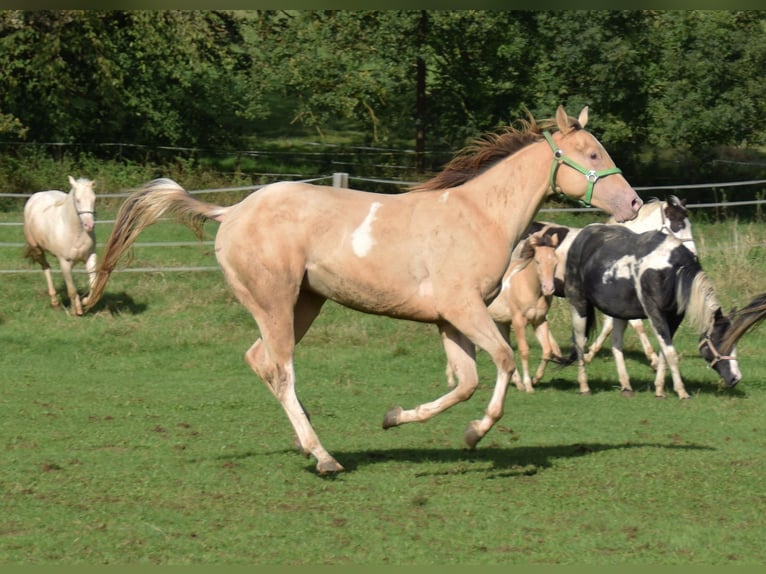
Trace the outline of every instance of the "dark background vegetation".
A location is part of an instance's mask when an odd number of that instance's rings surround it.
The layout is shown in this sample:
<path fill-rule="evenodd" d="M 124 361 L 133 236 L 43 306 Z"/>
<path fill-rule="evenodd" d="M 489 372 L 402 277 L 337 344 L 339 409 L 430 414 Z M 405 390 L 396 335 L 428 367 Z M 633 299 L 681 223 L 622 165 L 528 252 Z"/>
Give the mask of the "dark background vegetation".
<path fill-rule="evenodd" d="M 65 176 L 52 166 L 103 171 L 101 192 L 140 183 L 145 176 L 180 174 L 184 185 L 257 183 L 286 174 L 309 176 L 345 170 L 359 176 L 419 179 L 442 165 L 473 138 L 531 114 L 538 118 L 550 117 L 561 103 L 575 116 L 585 104 L 592 109 L 590 126 L 634 185 L 678 185 L 764 178 L 764 118 L 763 71 L 766 67 L 766 11 L 263 11 L 154 11 L 0 10 L 0 188 L 5 192 L 26 193 L 65 184 Z M 722 194 L 708 188 L 688 193 L 692 201 L 720 200 Z M 365 189 L 390 191 L 385 186 L 367 185 Z M 747 189 L 748 200 L 760 189 Z"/>

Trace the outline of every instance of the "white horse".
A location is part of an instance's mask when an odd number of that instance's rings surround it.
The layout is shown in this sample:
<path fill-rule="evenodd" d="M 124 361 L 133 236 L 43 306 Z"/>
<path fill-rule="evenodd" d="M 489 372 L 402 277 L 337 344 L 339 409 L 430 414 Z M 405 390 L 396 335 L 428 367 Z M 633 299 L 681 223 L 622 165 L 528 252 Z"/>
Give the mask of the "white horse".
<path fill-rule="evenodd" d="M 87 304 L 89 295 L 81 301 L 72 277 L 72 267 L 75 262 L 84 262 L 89 276 L 90 289 L 95 281 L 97 264 L 95 230 L 95 182 L 85 178 L 75 179 L 71 176 L 67 176 L 72 189 L 68 194 L 58 190 L 41 191 L 33 194 L 25 204 L 24 213 L 24 232 L 26 243 L 25 256 L 40 264 L 44 273 L 52 306 L 58 307 L 59 303 L 45 251 L 58 258 L 70 301 L 76 315 L 83 315 L 83 304 Z"/>

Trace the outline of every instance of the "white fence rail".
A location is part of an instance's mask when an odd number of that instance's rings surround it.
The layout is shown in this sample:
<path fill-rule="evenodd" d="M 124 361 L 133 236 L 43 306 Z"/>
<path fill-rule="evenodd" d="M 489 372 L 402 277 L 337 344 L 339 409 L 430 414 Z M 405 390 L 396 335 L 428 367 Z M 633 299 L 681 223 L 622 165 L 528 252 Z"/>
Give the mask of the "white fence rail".
<path fill-rule="evenodd" d="M 712 189 L 762 185 L 766 185 L 766 179 L 698 184 L 634 187 L 639 192 L 666 191 L 677 191 L 687 189 Z M 347 187 L 350 180 L 397 185 L 404 189 L 417 183 L 399 180 L 359 177 L 340 172 L 332 175 L 294 181 L 313 183 L 330 180 L 335 187 Z M 140 267 L 115 269 L 114 273 L 161 272 L 182 272 L 217 271 L 219 266 L 180 266 L 176 267 Z M 729 208 L 742 206 L 759 205 L 766 203 L 766 199 L 686 204 L 688 209 L 719 207 Z M 214 241 L 169 241 L 165 242 L 136 242 L 134 247 L 181 247 L 213 245 Z M 189 190 L 189 194 L 207 194 L 249 191 L 254 191 L 268 184 L 260 185 L 193 190 Z M 553 207 L 540 209 L 540 212 L 577 212 L 600 211 L 596 208 L 576 207 Z M 40 273 L 38 266 L 33 268 L 21 269 L 0 269 L 0 274 Z M 0 248 L 24 248 L 25 242 L 0 242 Z M 101 194 L 99 198 L 112 198 L 129 197 L 131 191 L 117 193 Z M 23 220 L 10 222 L 0 222 L 0 227 L 23 227 Z M 0 197 L 27 198 L 32 194 L 10 193 L 0 193 Z M 115 220 L 97 220 L 97 224 L 113 224 Z M 73 271 L 79 273 L 86 273 L 82 267 L 76 267 Z"/>

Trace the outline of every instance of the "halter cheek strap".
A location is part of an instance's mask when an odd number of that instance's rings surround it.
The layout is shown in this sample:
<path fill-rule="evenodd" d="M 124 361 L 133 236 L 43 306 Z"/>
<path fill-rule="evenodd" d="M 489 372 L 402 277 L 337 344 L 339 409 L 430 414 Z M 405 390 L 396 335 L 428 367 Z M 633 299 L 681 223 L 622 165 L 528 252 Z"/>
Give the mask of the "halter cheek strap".
<path fill-rule="evenodd" d="M 701 350 L 704 345 L 707 344 L 709 349 L 713 355 L 713 359 L 710 363 L 711 368 L 715 366 L 719 362 L 725 360 L 734 360 L 736 357 L 729 355 L 721 355 L 717 349 L 712 342 L 709 336 L 705 336 L 699 343 L 698 348 Z"/>
<path fill-rule="evenodd" d="M 580 204 L 586 207 L 590 207 L 595 183 L 602 177 L 610 175 L 622 173 L 620 169 L 616 167 L 597 171 L 587 169 L 571 159 L 565 156 L 563 151 L 555 143 L 550 133 L 547 130 L 542 133 L 552 149 L 554 156 L 554 161 L 551 168 L 549 178 L 551 190 L 555 193 L 562 193 L 557 191 L 555 181 L 558 168 L 562 163 L 585 175 L 587 182 L 586 192 L 582 200 L 578 200 Z"/>

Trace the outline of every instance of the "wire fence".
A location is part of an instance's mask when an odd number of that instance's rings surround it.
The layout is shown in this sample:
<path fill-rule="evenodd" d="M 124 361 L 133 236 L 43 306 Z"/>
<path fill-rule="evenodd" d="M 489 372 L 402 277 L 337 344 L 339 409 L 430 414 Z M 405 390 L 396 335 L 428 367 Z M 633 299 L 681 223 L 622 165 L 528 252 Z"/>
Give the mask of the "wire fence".
<path fill-rule="evenodd" d="M 749 180 L 698 184 L 633 187 L 645 197 L 652 192 L 676 192 L 680 190 L 701 189 L 719 189 L 762 185 L 766 185 L 766 179 L 753 179 Z M 347 187 L 349 181 L 396 185 L 404 190 L 420 182 L 391 179 L 353 176 L 346 173 L 338 172 L 330 175 L 306 179 L 298 179 L 292 181 L 308 183 L 330 182 L 337 187 Z M 128 267 L 115 269 L 114 273 L 129 273 L 206 272 L 219 270 L 218 265 L 210 266 L 142 267 Z M 766 203 L 766 198 L 738 201 L 728 201 L 686 204 L 687 209 L 693 210 L 707 208 L 730 208 L 748 206 L 759 206 Z M 198 240 L 189 241 L 135 242 L 134 247 L 178 247 L 213 246 L 213 241 Z M 269 184 L 207 189 L 187 190 L 191 195 L 206 194 L 253 192 Z M 564 212 L 597 212 L 601 210 L 591 207 L 557 207 L 540 208 L 539 213 Z M 40 273 L 39 266 L 26 268 L 0 269 L 0 274 Z M 98 198 L 126 198 L 133 192 L 129 191 L 105 194 L 100 194 Z M 26 245 L 23 241 L 9 242 L 0 241 L 0 248 L 22 248 Z M 23 227 L 23 220 L 0 222 L 0 227 Z M 32 194 L 10 193 L 0 193 L 0 197 L 28 198 Z M 114 224 L 114 219 L 102 219 L 95 222 L 99 225 Z M 72 272 L 85 273 L 84 269 L 75 267 Z"/>

